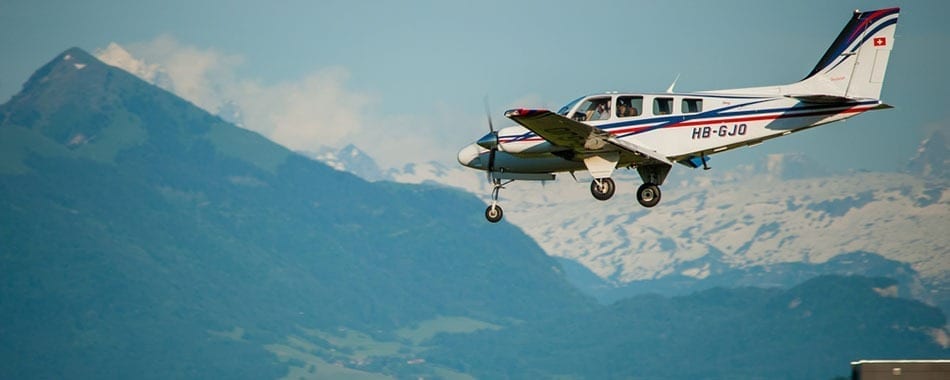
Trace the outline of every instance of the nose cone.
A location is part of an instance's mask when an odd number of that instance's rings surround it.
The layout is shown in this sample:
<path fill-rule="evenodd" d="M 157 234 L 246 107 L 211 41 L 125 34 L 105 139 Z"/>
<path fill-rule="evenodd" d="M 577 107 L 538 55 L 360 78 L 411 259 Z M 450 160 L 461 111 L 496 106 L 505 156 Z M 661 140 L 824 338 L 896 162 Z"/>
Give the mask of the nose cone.
<path fill-rule="evenodd" d="M 494 148 L 498 145 L 498 136 L 497 132 L 490 132 L 478 140 L 476 144 L 486 149 L 490 150 Z"/>
<path fill-rule="evenodd" d="M 480 169 L 482 165 L 480 157 L 480 151 L 479 146 L 475 144 L 471 144 L 460 150 L 458 154 L 458 160 L 461 165 L 472 168 L 476 168 Z"/>

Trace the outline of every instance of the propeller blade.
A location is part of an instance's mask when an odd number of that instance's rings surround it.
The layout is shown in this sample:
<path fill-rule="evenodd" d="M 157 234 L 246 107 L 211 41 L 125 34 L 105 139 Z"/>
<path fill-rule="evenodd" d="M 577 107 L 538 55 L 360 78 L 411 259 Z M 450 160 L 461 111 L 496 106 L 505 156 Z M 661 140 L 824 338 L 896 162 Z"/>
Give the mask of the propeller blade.
<path fill-rule="evenodd" d="M 489 159 L 486 173 L 489 182 L 493 182 L 493 176 L 495 156 L 498 149 L 498 132 L 494 130 L 492 118 L 489 103 L 487 95 L 483 100 L 490 134 L 494 141 L 484 141 L 479 141 L 479 144 L 489 149 Z"/>
<path fill-rule="evenodd" d="M 490 110 L 488 99 L 487 95 L 484 99 L 484 105 L 489 127 L 490 132 L 494 132 L 493 123 Z"/>

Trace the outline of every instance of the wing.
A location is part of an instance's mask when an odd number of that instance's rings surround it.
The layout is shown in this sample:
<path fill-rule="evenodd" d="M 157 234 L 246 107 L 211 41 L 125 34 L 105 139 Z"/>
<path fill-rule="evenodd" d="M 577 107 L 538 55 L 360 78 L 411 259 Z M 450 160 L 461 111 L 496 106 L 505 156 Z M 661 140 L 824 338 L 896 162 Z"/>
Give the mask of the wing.
<path fill-rule="evenodd" d="M 672 166 L 672 162 L 665 156 L 656 151 L 628 141 L 622 140 L 601 129 L 594 127 L 546 110 L 515 109 L 506 112 L 505 116 L 535 133 L 546 140 L 555 145 L 571 149 L 582 158 L 600 153 L 616 152 L 620 153 L 620 161 L 635 163 L 639 165 L 663 164 Z"/>

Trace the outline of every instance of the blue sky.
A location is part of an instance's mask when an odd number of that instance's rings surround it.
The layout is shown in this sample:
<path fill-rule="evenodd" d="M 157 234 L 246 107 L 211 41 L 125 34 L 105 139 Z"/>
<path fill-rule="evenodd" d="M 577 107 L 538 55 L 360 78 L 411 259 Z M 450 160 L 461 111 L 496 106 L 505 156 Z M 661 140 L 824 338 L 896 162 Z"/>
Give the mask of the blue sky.
<path fill-rule="evenodd" d="M 187 99 L 212 110 L 231 100 L 246 110 L 246 126 L 295 149 L 315 150 L 320 145 L 340 146 L 351 142 L 372 154 L 384 168 L 427 159 L 455 166 L 455 151 L 486 132 L 483 98 L 488 97 L 496 126 L 507 125 L 501 114 L 508 107 L 539 106 L 555 108 L 579 95 L 605 91 L 663 91 L 678 74 L 677 91 L 709 90 L 796 82 L 808 73 L 857 7 L 863 10 L 897 6 L 903 7 L 882 97 L 896 109 L 868 114 L 758 146 L 714 156 L 713 167 L 728 168 L 775 153 L 802 152 L 832 169 L 895 170 L 903 165 L 930 130 L 950 127 L 950 74 L 950 26 L 944 18 L 950 7 L 945 1 L 603 1 L 594 3 L 553 1 L 362 1 L 0 1 L 0 102 L 6 102 L 36 69 L 67 48 L 77 46 L 94 53 L 116 42 L 140 59 L 168 67 Z"/>

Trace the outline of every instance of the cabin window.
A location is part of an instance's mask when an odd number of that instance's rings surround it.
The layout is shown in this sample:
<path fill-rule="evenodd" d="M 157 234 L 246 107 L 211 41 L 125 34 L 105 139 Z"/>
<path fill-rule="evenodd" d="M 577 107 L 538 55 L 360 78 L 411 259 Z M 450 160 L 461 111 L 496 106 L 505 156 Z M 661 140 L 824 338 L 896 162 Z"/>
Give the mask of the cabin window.
<path fill-rule="evenodd" d="M 642 109 L 643 99 L 641 96 L 621 96 L 617 98 L 616 115 L 621 118 L 639 116 Z"/>
<path fill-rule="evenodd" d="M 664 115 L 671 114 L 673 107 L 673 98 L 655 98 L 653 104 L 653 115 Z"/>
<path fill-rule="evenodd" d="M 702 112 L 702 99 L 682 99 L 681 109 L 683 113 L 695 113 Z"/>

